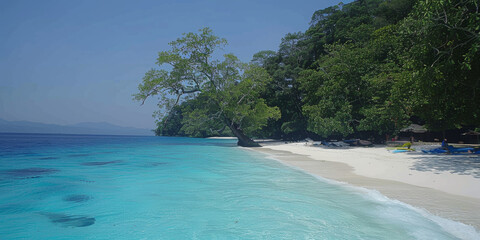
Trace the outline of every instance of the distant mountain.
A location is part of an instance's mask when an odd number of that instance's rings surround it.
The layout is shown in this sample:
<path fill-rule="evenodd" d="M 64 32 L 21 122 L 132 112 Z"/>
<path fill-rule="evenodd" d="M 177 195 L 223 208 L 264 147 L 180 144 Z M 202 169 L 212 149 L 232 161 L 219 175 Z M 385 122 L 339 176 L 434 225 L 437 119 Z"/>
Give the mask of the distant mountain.
<path fill-rule="evenodd" d="M 22 121 L 7 121 L 0 118 L 0 132 L 17 133 L 47 133 L 70 134 L 87 134 L 110 135 L 153 135 L 153 132 L 151 130 L 147 129 L 128 127 L 123 127 L 104 122 L 89 122 L 81 123 L 70 125 L 61 125 L 40 123 L 36 122 Z"/>

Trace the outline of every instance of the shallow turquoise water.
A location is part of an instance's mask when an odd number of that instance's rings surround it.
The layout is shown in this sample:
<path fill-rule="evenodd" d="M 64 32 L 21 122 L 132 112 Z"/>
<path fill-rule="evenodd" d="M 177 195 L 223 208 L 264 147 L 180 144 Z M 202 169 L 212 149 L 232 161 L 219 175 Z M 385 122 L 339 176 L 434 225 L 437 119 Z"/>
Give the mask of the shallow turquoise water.
<path fill-rule="evenodd" d="M 287 167 L 260 154 L 235 147 L 235 141 L 179 138 L 107 136 L 0 134 L 0 239 L 459 239 L 478 239 L 480 235 L 473 227 L 438 218 L 370 191 L 358 189 L 315 177 Z"/>

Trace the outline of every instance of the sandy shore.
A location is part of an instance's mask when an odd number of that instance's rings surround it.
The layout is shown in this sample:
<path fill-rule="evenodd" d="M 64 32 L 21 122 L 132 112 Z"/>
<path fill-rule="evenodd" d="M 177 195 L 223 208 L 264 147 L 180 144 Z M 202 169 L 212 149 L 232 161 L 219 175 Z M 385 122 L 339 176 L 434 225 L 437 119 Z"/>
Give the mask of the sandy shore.
<path fill-rule="evenodd" d="M 209 137 L 206 139 L 220 139 L 233 140 L 238 138 L 235 137 Z"/>
<path fill-rule="evenodd" d="M 477 230 L 480 229 L 480 156 L 476 155 L 469 156 L 449 155 L 429 155 L 417 153 L 392 153 L 385 148 L 385 146 L 368 148 L 326 148 L 316 147 L 302 143 L 262 143 L 263 147 L 254 149 L 261 152 L 272 155 L 284 164 L 292 166 L 312 174 L 366 188 L 377 190 L 389 198 L 396 199 L 411 205 L 425 209 L 433 214 L 474 226 Z"/>

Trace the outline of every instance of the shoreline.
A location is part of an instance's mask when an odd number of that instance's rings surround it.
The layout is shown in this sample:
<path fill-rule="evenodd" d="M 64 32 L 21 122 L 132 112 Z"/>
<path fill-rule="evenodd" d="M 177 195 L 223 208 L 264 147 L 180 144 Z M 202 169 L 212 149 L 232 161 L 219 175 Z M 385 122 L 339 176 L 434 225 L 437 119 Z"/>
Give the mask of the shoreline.
<path fill-rule="evenodd" d="M 253 150 L 268 155 L 286 165 L 313 175 L 359 187 L 374 190 L 391 199 L 395 199 L 415 207 L 427 210 L 431 214 L 473 226 L 478 231 L 480 227 L 480 177 L 474 172 L 460 174 L 438 170 L 424 170 L 420 168 L 412 168 L 411 166 L 423 161 L 435 161 L 437 156 L 401 154 L 392 154 L 383 147 L 365 148 L 330 149 L 308 146 L 304 143 L 291 143 L 287 144 L 279 143 L 263 143 L 263 147 L 251 149 Z"/>
<path fill-rule="evenodd" d="M 230 140 L 235 140 L 238 138 L 234 137 L 208 137 L 205 139 L 215 139 Z"/>

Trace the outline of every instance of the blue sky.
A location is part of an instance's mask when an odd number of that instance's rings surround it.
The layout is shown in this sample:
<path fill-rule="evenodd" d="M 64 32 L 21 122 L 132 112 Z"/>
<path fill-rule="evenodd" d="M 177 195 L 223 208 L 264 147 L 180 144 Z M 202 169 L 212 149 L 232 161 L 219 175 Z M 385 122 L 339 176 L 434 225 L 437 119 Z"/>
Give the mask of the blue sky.
<path fill-rule="evenodd" d="M 153 67 L 158 52 L 169 49 L 167 43 L 180 37 L 182 33 L 195 31 L 204 27 L 210 27 L 216 35 L 226 38 L 229 44 L 225 51 L 235 54 L 243 61 L 249 61 L 254 53 L 263 50 L 277 50 L 282 37 L 287 33 L 307 30 L 313 11 L 337 4 L 339 0 L 325 1 L 312 0 L 302 1 L 207 1 L 182 0 L 174 1 L 47 1 L 2 0 L 0 4 L 0 118 L 8 120 L 24 120 L 60 124 L 72 124 L 80 122 L 108 122 L 122 126 L 154 128 L 154 120 L 151 115 L 156 108 L 156 99 L 151 99 L 142 106 L 132 100 L 131 95 L 135 92 L 145 72 Z"/>

